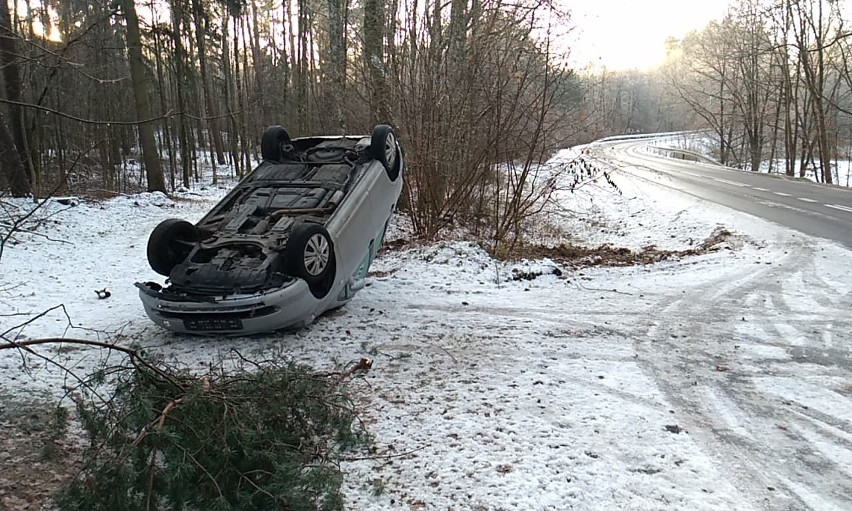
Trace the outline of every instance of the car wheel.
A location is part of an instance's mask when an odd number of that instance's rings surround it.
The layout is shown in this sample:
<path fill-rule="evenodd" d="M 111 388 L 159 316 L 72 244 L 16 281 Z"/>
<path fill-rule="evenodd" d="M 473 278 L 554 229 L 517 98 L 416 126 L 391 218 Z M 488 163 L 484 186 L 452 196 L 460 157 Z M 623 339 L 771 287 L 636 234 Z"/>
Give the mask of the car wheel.
<path fill-rule="evenodd" d="M 199 239 L 199 232 L 196 226 L 184 220 L 176 219 L 168 219 L 163 221 L 154 229 L 149 238 L 147 248 L 147 255 L 150 266 L 156 272 L 164 276 L 169 276 L 174 267 L 183 261 L 190 253 L 194 245 Z"/>
<path fill-rule="evenodd" d="M 335 261 L 334 248 L 328 232 L 322 225 L 311 223 L 305 223 L 294 227 L 287 244 L 288 266 L 293 276 L 303 279 L 308 285 L 315 297 L 322 298 L 330 291 L 334 280 L 336 266 Z"/>
<path fill-rule="evenodd" d="M 395 134 L 391 126 L 382 124 L 374 127 L 371 137 L 370 155 L 377 160 L 382 163 L 390 179 L 395 182 L 399 175 L 400 157 L 400 152 Z"/>
<path fill-rule="evenodd" d="M 263 133 L 261 141 L 261 153 L 263 160 L 278 162 L 282 161 L 285 153 L 292 151 L 285 146 L 290 146 L 290 137 L 287 131 L 282 126 L 269 126 Z"/>

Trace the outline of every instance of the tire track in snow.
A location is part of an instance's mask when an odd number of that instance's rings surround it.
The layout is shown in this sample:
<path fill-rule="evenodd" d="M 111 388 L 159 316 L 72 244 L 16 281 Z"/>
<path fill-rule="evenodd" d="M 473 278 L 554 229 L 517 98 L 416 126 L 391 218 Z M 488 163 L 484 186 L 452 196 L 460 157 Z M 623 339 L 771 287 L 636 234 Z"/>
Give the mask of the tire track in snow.
<path fill-rule="evenodd" d="M 844 509 L 851 504 L 852 486 L 845 463 L 852 455 L 847 435 L 852 431 L 852 401 L 835 390 L 835 383 L 850 381 L 849 345 L 827 350 L 825 332 L 852 332 L 852 325 L 841 306 L 848 293 L 826 285 L 813 263 L 814 250 L 805 245 L 791 246 L 787 255 L 775 264 L 720 277 L 717 282 L 706 284 L 682 296 L 660 301 L 662 321 L 635 342 L 641 362 L 676 408 L 675 416 L 695 439 L 733 476 L 730 480 L 756 507 L 766 509 Z M 799 307 L 784 298 L 795 289 L 808 307 Z M 808 380 L 805 388 L 791 384 L 801 378 Z M 743 333 L 742 324 L 749 325 L 751 333 Z M 742 318 L 744 303 L 750 306 Z"/>

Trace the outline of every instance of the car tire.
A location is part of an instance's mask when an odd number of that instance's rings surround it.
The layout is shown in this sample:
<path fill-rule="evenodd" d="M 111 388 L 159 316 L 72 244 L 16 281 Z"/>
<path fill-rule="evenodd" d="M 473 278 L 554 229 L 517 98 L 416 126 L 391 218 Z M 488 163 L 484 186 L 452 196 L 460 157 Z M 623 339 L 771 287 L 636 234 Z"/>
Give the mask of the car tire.
<path fill-rule="evenodd" d="M 370 154 L 373 158 L 381 162 L 385 169 L 390 180 L 395 181 L 399 176 L 400 164 L 400 151 L 395 134 L 391 126 L 382 124 L 374 127 L 371 137 Z"/>
<path fill-rule="evenodd" d="M 194 244 L 199 240 L 199 232 L 197 227 L 188 221 L 177 219 L 167 219 L 158 224 L 149 237 L 147 248 L 147 256 L 151 268 L 160 275 L 169 276 L 174 267 L 183 261 L 190 253 Z"/>
<path fill-rule="evenodd" d="M 294 227 L 290 234 L 286 249 L 286 263 L 290 274 L 305 281 L 316 298 L 322 298 L 330 291 L 333 284 L 336 270 L 334 247 L 328 232 L 324 227 L 318 224 L 305 222 Z"/>
<path fill-rule="evenodd" d="M 283 161 L 283 157 L 286 152 L 285 146 L 290 146 L 291 139 L 287 131 L 282 126 L 269 126 L 262 134 L 261 145 L 261 155 L 264 161 L 279 162 Z"/>

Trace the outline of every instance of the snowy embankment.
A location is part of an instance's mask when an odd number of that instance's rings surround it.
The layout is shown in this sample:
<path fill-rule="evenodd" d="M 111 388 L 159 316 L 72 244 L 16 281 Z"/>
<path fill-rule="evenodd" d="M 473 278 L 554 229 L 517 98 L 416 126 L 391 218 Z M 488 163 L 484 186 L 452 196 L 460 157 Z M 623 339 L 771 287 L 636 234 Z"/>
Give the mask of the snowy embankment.
<path fill-rule="evenodd" d="M 344 463 L 347 501 L 351 509 L 645 509 L 848 509 L 852 504 L 852 409 L 849 356 L 850 253 L 831 244 L 791 233 L 764 222 L 686 197 L 618 171 L 614 177 L 622 193 L 603 183 L 563 192 L 536 234 L 542 241 L 685 249 L 701 242 L 721 224 L 736 234 L 710 254 L 642 266 L 569 270 L 552 261 L 498 262 L 472 242 L 456 241 L 383 252 L 375 263 L 370 284 L 348 305 L 295 333 L 224 339 L 180 336 L 157 329 L 146 319 L 132 282 L 157 278 L 144 258 L 147 235 L 160 220 L 172 216 L 197 221 L 226 190 L 197 190 L 173 200 L 154 193 L 72 206 L 50 203 L 39 214 L 38 235 L 20 234 L 0 260 L 0 314 L 24 314 L 3 317 L 3 331 L 48 308 L 65 305 L 19 330 L 20 337 L 98 337 L 146 346 L 193 367 L 214 362 L 234 347 L 245 354 L 282 353 L 322 369 L 366 356 L 374 358 L 373 369 L 355 385 L 362 418 L 377 441 L 377 452 Z M 61 395 L 65 377 L 42 362 L 29 358 L 25 374 L 20 353 L 0 351 L 0 385 L 8 393 Z M 93 350 L 43 351 L 82 373 L 96 366 L 103 355 Z M 390 241 L 406 233 L 405 218 L 397 217 Z M 515 270 L 543 274 L 532 280 L 514 280 Z M 112 295 L 102 301 L 94 291 L 105 287 Z"/>

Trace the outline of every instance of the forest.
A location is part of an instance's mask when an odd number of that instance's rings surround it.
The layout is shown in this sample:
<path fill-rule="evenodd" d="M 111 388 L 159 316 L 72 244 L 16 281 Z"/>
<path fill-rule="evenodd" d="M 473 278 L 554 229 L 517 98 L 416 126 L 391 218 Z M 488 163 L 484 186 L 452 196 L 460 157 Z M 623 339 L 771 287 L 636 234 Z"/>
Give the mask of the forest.
<path fill-rule="evenodd" d="M 244 175 L 256 160 L 259 136 L 267 125 L 283 124 L 293 135 L 366 133 L 377 123 L 393 124 L 402 142 L 407 162 L 405 206 L 419 234 L 431 237 L 452 222 L 484 218 L 496 239 L 506 235 L 534 203 L 528 190 L 539 184 L 535 171 L 556 149 L 614 134 L 706 129 L 715 141 L 715 157 L 724 164 L 755 170 L 762 168 L 793 175 L 811 168 L 824 183 L 836 182 L 835 163 L 849 158 L 852 145 L 852 39 L 843 2 L 827 0 L 736 0 L 724 18 L 680 39 L 669 38 L 666 62 L 656 70 L 613 71 L 597 68 L 573 69 L 569 61 L 574 24 L 570 2 L 482 0 L 282 0 L 278 2 L 250 0 L 18 0 L 0 4 L 0 187 L 10 196 L 131 193 L 142 190 L 168 192 L 190 185 L 212 167 L 212 178 Z"/>

